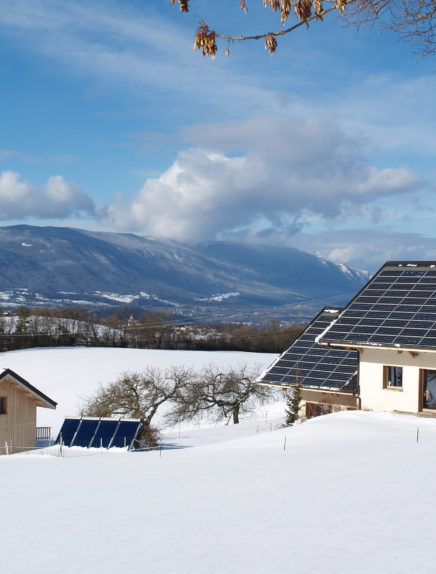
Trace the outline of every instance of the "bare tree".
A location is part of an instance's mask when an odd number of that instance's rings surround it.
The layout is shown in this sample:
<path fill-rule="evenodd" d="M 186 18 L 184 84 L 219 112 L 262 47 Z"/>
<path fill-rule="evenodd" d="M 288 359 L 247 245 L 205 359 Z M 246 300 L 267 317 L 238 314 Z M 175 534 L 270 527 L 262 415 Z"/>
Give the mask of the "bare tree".
<path fill-rule="evenodd" d="M 322 21 L 326 15 L 333 12 L 350 15 L 349 21 L 358 26 L 367 21 L 378 21 L 382 26 L 400 34 L 401 39 L 417 44 L 419 51 L 426 55 L 435 54 L 435 34 L 436 0 L 256 0 L 279 14 L 282 28 L 273 32 L 269 31 L 255 35 L 229 35 L 209 28 L 205 21 L 201 21 L 194 40 L 194 48 L 202 51 L 203 55 L 215 56 L 217 51 L 217 39 L 232 41 L 257 40 L 264 40 L 266 49 L 272 54 L 277 48 L 278 38 L 292 32 L 303 25 L 307 27 L 314 20 Z M 188 12 L 190 0 L 170 0 L 171 5 L 178 3 L 182 12 Z M 293 11 L 297 21 L 289 27 L 285 26 Z M 248 12 L 247 0 L 240 0 L 239 5 L 242 10 Z M 230 53 L 227 47 L 226 54 Z"/>
<path fill-rule="evenodd" d="M 83 415 L 100 417 L 118 415 L 143 419 L 145 427 L 149 426 L 159 407 L 164 403 L 170 400 L 174 400 L 184 386 L 188 384 L 192 377 L 191 371 L 187 369 L 174 367 L 164 372 L 158 369 L 148 368 L 143 373 L 129 372 L 123 374 L 115 381 L 106 386 L 99 389 L 96 394 L 85 401 L 85 405 L 82 411 Z"/>
<path fill-rule="evenodd" d="M 256 382 L 258 372 L 248 372 L 247 368 L 233 369 L 224 372 L 209 366 L 199 373 L 195 380 L 188 381 L 187 385 L 181 386 L 176 399 L 176 408 L 169 414 L 169 419 L 172 423 L 193 419 L 203 412 L 213 412 L 219 420 L 226 418 L 232 418 L 234 424 L 238 424 L 240 414 L 252 410 L 255 405 L 266 400 L 270 392 L 268 388 L 259 386 Z"/>

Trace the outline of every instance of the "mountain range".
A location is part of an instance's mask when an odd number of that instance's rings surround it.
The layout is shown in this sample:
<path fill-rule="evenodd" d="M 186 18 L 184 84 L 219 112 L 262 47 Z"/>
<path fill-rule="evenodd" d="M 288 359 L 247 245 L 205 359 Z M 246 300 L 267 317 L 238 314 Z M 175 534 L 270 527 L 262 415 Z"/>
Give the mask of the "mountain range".
<path fill-rule="evenodd" d="M 291 321 L 305 320 L 325 304 L 345 304 L 368 279 L 368 275 L 294 248 L 224 242 L 211 242 L 193 247 L 172 241 L 126 233 L 97 232 L 72 228 L 17 225 L 0 228 L 0 300 L 4 307 L 26 306 L 56 306 L 81 305 L 100 310 L 127 304 L 140 308 L 167 308 L 184 317 L 192 317 L 207 320 L 260 322 L 273 317 Z"/>

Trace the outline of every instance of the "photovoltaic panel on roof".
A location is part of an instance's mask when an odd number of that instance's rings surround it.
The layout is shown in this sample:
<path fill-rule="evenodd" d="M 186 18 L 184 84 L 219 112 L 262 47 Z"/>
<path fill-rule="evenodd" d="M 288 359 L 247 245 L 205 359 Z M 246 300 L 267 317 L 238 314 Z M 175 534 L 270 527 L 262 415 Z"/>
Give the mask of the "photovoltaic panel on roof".
<path fill-rule="evenodd" d="M 345 309 L 337 320 L 322 336 L 320 343 L 344 343 L 355 346 L 378 346 L 435 349 L 436 345 L 436 262 L 420 262 L 416 263 L 396 262 L 387 262 L 373 278 L 356 296 Z"/>
<path fill-rule="evenodd" d="M 300 336 L 279 358 L 267 371 L 258 382 L 267 383 L 279 386 L 288 387 L 294 385 L 299 381 L 304 388 L 316 388 L 328 390 L 339 390 L 352 393 L 356 389 L 357 379 L 356 375 L 358 361 L 357 352 L 327 347 L 318 345 L 315 340 L 339 315 L 341 309 L 323 309 Z"/>

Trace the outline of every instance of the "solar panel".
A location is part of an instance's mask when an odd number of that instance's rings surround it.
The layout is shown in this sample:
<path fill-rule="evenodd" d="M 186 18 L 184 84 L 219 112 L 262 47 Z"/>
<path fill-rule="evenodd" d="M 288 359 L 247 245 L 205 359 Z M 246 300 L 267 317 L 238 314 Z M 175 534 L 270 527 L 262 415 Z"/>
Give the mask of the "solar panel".
<path fill-rule="evenodd" d="M 139 431 L 141 426 L 141 422 L 137 420 L 132 420 L 130 421 L 122 421 L 120 422 L 110 444 L 110 447 L 128 447 L 130 448 Z"/>
<path fill-rule="evenodd" d="M 351 393 L 356 389 L 357 352 L 326 347 L 318 345 L 315 339 L 339 316 L 341 309 L 335 308 L 325 308 L 319 313 L 302 334 L 279 358 L 262 376 L 259 382 L 288 387 L 300 383 L 303 387 L 328 389 L 333 390 L 342 390 L 348 386 L 347 391 Z M 354 379 L 354 383 L 350 382 Z"/>
<path fill-rule="evenodd" d="M 99 447 L 108 448 L 112 438 L 119 424 L 119 420 L 113 419 L 107 420 L 101 419 L 98 428 L 89 445 L 91 447 Z"/>
<path fill-rule="evenodd" d="M 354 346 L 379 345 L 390 347 L 407 346 L 405 347 L 435 348 L 436 326 L 436 262 L 425 262 L 410 264 L 402 262 L 387 262 L 375 276 L 356 296 L 343 311 L 338 319 L 321 337 L 321 343 L 348 343 Z"/>
<path fill-rule="evenodd" d="M 133 442 L 142 427 L 142 421 L 139 419 L 112 419 L 92 417 L 74 417 L 65 419 L 56 441 L 57 445 L 61 443 L 65 446 L 96 447 L 110 448 L 113 447 L 126 447 L 131 448 Z"/>
<path fill-rule="evenodd" d="M 81 417 L 75 418 L 69 418 L 65 419 L 60 431 L 56 440 L 56 444 L 60 444 L 61 440 L 64 445 L 70 446 L 73 439 L 81 422 Z"/>
<path fill-rule="evenodd" d="M 90 444 L 99 424 L 99 419 L 82 419 L 76 434 L 70 446 L 74 446 L 89 447 Z"/>

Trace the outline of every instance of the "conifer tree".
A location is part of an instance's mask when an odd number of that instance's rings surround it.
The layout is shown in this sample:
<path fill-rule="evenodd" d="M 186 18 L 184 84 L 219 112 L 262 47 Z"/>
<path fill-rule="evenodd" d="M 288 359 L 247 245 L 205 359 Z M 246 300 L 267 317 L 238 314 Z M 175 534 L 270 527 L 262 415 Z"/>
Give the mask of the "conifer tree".
<path fill-rule="evenodd" d="M 294 424 L 299 418 L 299 413 L 300 405 L 302 397 L 301 395 L 300 372 L 298 363 L 295 370 L 294 383 L 290 392 L 288 392 L 286 402 L 286 407 L 285 411 L 286 415 L 286 426 L 290 426 Z"/>

